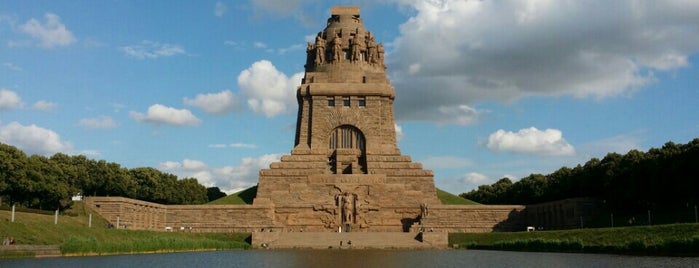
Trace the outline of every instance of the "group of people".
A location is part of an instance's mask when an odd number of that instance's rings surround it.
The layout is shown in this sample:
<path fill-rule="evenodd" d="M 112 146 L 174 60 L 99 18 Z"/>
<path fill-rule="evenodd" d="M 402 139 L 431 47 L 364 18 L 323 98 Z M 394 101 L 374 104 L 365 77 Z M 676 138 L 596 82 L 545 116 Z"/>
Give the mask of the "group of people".
<path fill-rule="evenodd" d="M 3 246 L 14 245 L 15 243 L 15 241 L 13 237 L 6 237 L 3 241 Z"/>

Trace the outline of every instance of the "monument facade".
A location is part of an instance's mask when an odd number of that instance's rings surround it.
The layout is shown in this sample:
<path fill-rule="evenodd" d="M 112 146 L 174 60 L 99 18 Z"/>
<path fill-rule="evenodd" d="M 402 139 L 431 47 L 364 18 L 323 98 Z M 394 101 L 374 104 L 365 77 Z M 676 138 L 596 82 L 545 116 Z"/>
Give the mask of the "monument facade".
<path fill-rule="evenodd" d="M 308 44 L 304 78 L 297 91 L 298 111 L 294 149 L 278 161 L 260 172 L 257 197 L 253 204 L 274 206 L 275 212 L 275 221 L 291 229 L 318 231 L 342 230 L 399 231 L 409 228 L 411 223 L 420 220 L 420 208 L 439 204 L 431 170 L 423 170 L 421 163 L 412 162 L 409 156 L 402 155 L 397 147 L 393 107 L 395 92 L 386 75 L 382 43 L 375 42 L 375 36 L 364 27 L 358 7 L 333 7 L 325 29 L 317 34 L 315 42 Z"/>

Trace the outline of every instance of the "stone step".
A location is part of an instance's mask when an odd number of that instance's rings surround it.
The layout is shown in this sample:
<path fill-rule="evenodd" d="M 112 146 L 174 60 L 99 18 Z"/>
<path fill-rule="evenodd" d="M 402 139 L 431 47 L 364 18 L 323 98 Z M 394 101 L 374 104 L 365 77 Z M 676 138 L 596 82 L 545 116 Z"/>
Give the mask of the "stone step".
<path fill-rule="evenodd" d="M 340 233 L 334 232 L 285 232 L 279 234 L 278 239 L 266 243 L 266 247 L 272 249 L 373 249 L 410 249 L 433 248 L 436 246 L 429 243 L 425 243 L 418 240 L 418 233 L 392 232 L 344 232 Z"/>

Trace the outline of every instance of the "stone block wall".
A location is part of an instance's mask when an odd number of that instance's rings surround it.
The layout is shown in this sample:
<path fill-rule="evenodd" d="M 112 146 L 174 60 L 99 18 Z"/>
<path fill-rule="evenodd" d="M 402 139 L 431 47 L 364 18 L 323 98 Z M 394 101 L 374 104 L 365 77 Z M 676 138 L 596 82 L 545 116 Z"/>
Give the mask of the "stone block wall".
<path fill-rule="evenodd" d="M 438 205 L 428 207 L 426 213 L 421 217 L 420 222 L 412 226 L 412 231 L 436 232 L 451 232 L 478 233 L 498 231 L 525 231 L 527 224 L 525 210 L 525 206 L 515 205 Z"/>
<path fill-rule="evenodd" d="M 118 197 L 86 197 L 85 202 L 86 206 L 94 211 L 118 228 L 163 231 L 220 232 L 252 232 L 264 229 L 282 229 L 282 227 L 274 225 L 272 211 L 269 206 L 241 205 L 163 205 L 126 198 Z"/>

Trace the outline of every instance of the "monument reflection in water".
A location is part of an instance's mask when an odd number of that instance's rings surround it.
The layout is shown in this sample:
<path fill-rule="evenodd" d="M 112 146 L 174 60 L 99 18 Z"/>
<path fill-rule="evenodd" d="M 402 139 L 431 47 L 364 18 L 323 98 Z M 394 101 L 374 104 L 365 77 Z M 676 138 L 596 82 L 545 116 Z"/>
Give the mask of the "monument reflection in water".
<path fill-rule="evenodd" d="M 295 250 L 250 250 L 244 251 L 197 252 L 187 253 L 85 257 L 34 259 L 0 260 L 0 267 L 148 267 L 152 268 L 165 267 L 275 267 L 302 267 L 306 268 L 321 267 L 352 267 L 379 267 L 383 268 L 396 267 L 563 267 L 699 267 L 699 258 L 655 257 L 626 256 L 593 254 L 541 253 L 510 252 L 467 250 L 416 250 L 412 251 L 396 250 Z"/>

